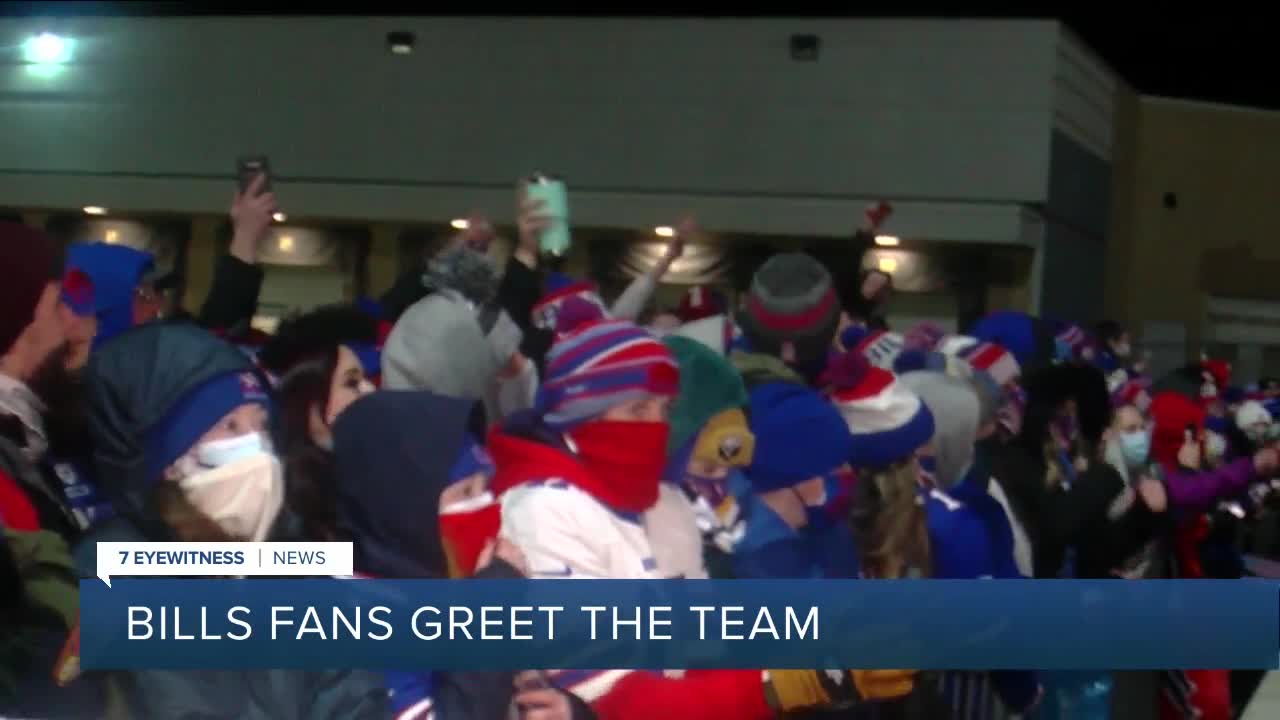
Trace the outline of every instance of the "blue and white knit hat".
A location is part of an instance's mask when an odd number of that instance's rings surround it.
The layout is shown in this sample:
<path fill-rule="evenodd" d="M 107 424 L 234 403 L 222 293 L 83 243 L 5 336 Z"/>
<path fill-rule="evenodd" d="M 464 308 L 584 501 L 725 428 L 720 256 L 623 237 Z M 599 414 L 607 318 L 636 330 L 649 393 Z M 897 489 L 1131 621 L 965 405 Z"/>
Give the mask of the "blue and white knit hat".
<path fill-rule="evenodd" d="M 929 409 L 917 395 L 898 382 L 893 373 L 872 365 L 855 352 L 848 354 L 837 361 L 839 372 L 831 372 L 831 399 L 843 417 L 854 440 L 849 462 L 853 467 L 869 468 L 886 467 L 906 458 L 929 442 L 934 432 L 934 419 Z"/>
<path fill-rule="evenodd" d="M 589 322 L 560 336 L 547 355 L 544 381 L 538 392 L 537 407 L 540 415 L 549 426 L 562 431 L 591 420 L 619 404 L 654 395 L 674 397 L 678 391 L 679 369 L 669 350 L 646 330 L 628 321 L 603 319 Z"/>
<path fill-rule="evenodd" d="M 145 448 L 148 477 L 155 480 L 161 477 L 166 469 L 185 454 L 228 413 L 245 404 L 259 404 L 265 407 L 269 406 L 269 397 L 258 377 L 253 372 L 239 371 L 216 376 L 185 394 L 168 412 L 164 418 L 147 431 Z"/>

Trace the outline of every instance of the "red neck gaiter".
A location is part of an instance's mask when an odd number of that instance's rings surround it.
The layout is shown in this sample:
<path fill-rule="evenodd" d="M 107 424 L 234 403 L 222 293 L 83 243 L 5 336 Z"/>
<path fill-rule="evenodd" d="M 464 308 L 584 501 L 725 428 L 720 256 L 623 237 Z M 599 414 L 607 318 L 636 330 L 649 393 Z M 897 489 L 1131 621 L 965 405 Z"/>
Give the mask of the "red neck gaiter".
<path fill-rule="evenodd" d="M 599 420 L 586 423 L 571 430 L 567 434 L 581 463 L 603 487 L 609 504 L 622 511 L 638 513 L 647 510 L 657 502 L 660 481 L 666 462 L 669 425 L 665 422 L 636 422 Z"/>

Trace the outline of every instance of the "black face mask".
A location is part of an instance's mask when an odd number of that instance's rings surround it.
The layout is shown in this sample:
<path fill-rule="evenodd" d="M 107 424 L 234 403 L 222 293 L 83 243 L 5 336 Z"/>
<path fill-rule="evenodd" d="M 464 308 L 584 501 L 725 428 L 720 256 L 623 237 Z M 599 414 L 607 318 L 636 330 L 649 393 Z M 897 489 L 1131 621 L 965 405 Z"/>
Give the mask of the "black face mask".
<path fill-rule="evenodd" d="M 48 355 L 34 373 L 28 384 L 33 393 L 45 403 L 47 409 L 44 417 L 50 448 L 59 453 L 85 451 L 89 448 L 86 390 L 79 372 L 68 370 L 66 366 L 69 347 L 64 345 Z"/>

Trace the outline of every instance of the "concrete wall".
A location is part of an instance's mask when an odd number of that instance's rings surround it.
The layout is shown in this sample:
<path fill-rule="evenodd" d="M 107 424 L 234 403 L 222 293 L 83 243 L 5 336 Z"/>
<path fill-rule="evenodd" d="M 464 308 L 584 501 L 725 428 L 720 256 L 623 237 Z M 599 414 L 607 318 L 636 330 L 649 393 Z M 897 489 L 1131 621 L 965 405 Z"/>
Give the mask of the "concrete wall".
<path fill-rule="evenodd" d="M 572 184 L 575 214 L 598 226 L 620 206 L 642 206 L 646 224 L 673 218 L 693 198 L 740 199 L 729 209 L 740 231 L 771 232 L 769 217 L 814 214 L 798 202 L 840 204 L 797 232 L 847 233 L 866 198 L 891 197 L 901 202 L 1037 203 L 1046 199 L 1057 24 L 1037 21 L 751 20 L 413 18 L 163 19 L 64 19 L 58 30 L 79 39 L 73 63 L 49 75 L 18 65 L 0 67 L 0 197 L 15 207 L 74 207 L 90 203 L 135 210 L 220 211 L 236 155 L 266 151 L 282 179 L 280 194 L 290 214 L 398 220 L 446 220 L 472 209 L 509 217 L 514 179 L 536 168 L 561 172 Z M 788 56 L 791 33 L 817 33 L 823 44 L 818 62 L 795 62 Z M 387 30 L 415 31 L 418 49 L 410 56 L 392 56 L 383 45 Z M 26 19 L 0 21 L 0 44 L 15 45 L 42 26 Z"/>
<path fill-rule="evenodd" d="M 1110 227 L 1120 241 L 1110 248 L 1107 309 L 1138 330 L 1147 325 L 1185 328 L 1185 353 L 1189 358 L 1214 339 L 1206 321 L 1206 300 L 1209 296 L 1280 302 L 1280 290 L 1274 283 L 1280 268 L 1280 206 L 1274 195 L 1280 176 L 1280 113 L 1159 98 L 1137 98 L 1124 101 L 1117 117 L 1132 146 L 1117 154 L 1115 200 L 1117 210 Z M 1166 194 L 1176 195 L 1176 207 L 1166 207 Z"/>

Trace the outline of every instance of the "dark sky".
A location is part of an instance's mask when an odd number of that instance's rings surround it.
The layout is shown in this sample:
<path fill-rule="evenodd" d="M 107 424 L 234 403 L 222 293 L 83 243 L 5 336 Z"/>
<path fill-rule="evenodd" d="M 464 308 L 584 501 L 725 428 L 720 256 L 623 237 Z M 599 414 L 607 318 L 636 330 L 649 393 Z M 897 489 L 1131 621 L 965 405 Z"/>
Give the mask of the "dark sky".
<path fill-rule="evenodd" d="M 1190 6 L 1179 15 L 1164 5 L 1153 11 L 1136 4 L 1114 2 L 1109 12 L 1063 11 L 1045 3 L 957 3 L 858 3 L 859 15 L 882 16 L 1061 18 L 1142 93 L 1280 109 L 1280 81 L 1277 77 L 1275 43 L 1280 31 L 1275 22 L 1228 6 L 1226 13 L 1214 14 L 1201 5 Z M 261 1 L 250 3 L 176 2 L 0 2 L 0 15 L 85 15 L 302 14 L 286 3 Z M 401 3 L 361 1 L 353 15 L 402 15 Z M 665 9 L 660 5 L 632 6 L 624 2 L 611 5 L 616 14 L 660 14 Z M 552 13 L 573 10 L 573 4 L 558 9 L 554 4 L 520 6 L 527 15 L 536 10 Z M 680 8 L 704 16 L 724 15 L 727 9 L 709 5 L 705 9 L 685 5 Z M 455 14 L 498 14 L 472 4 L 458 7 Z M 787 3 L 788 17 L 807 16 L 803 3 Z M 447 13 L 448 6 L 431 5 Z"/>

